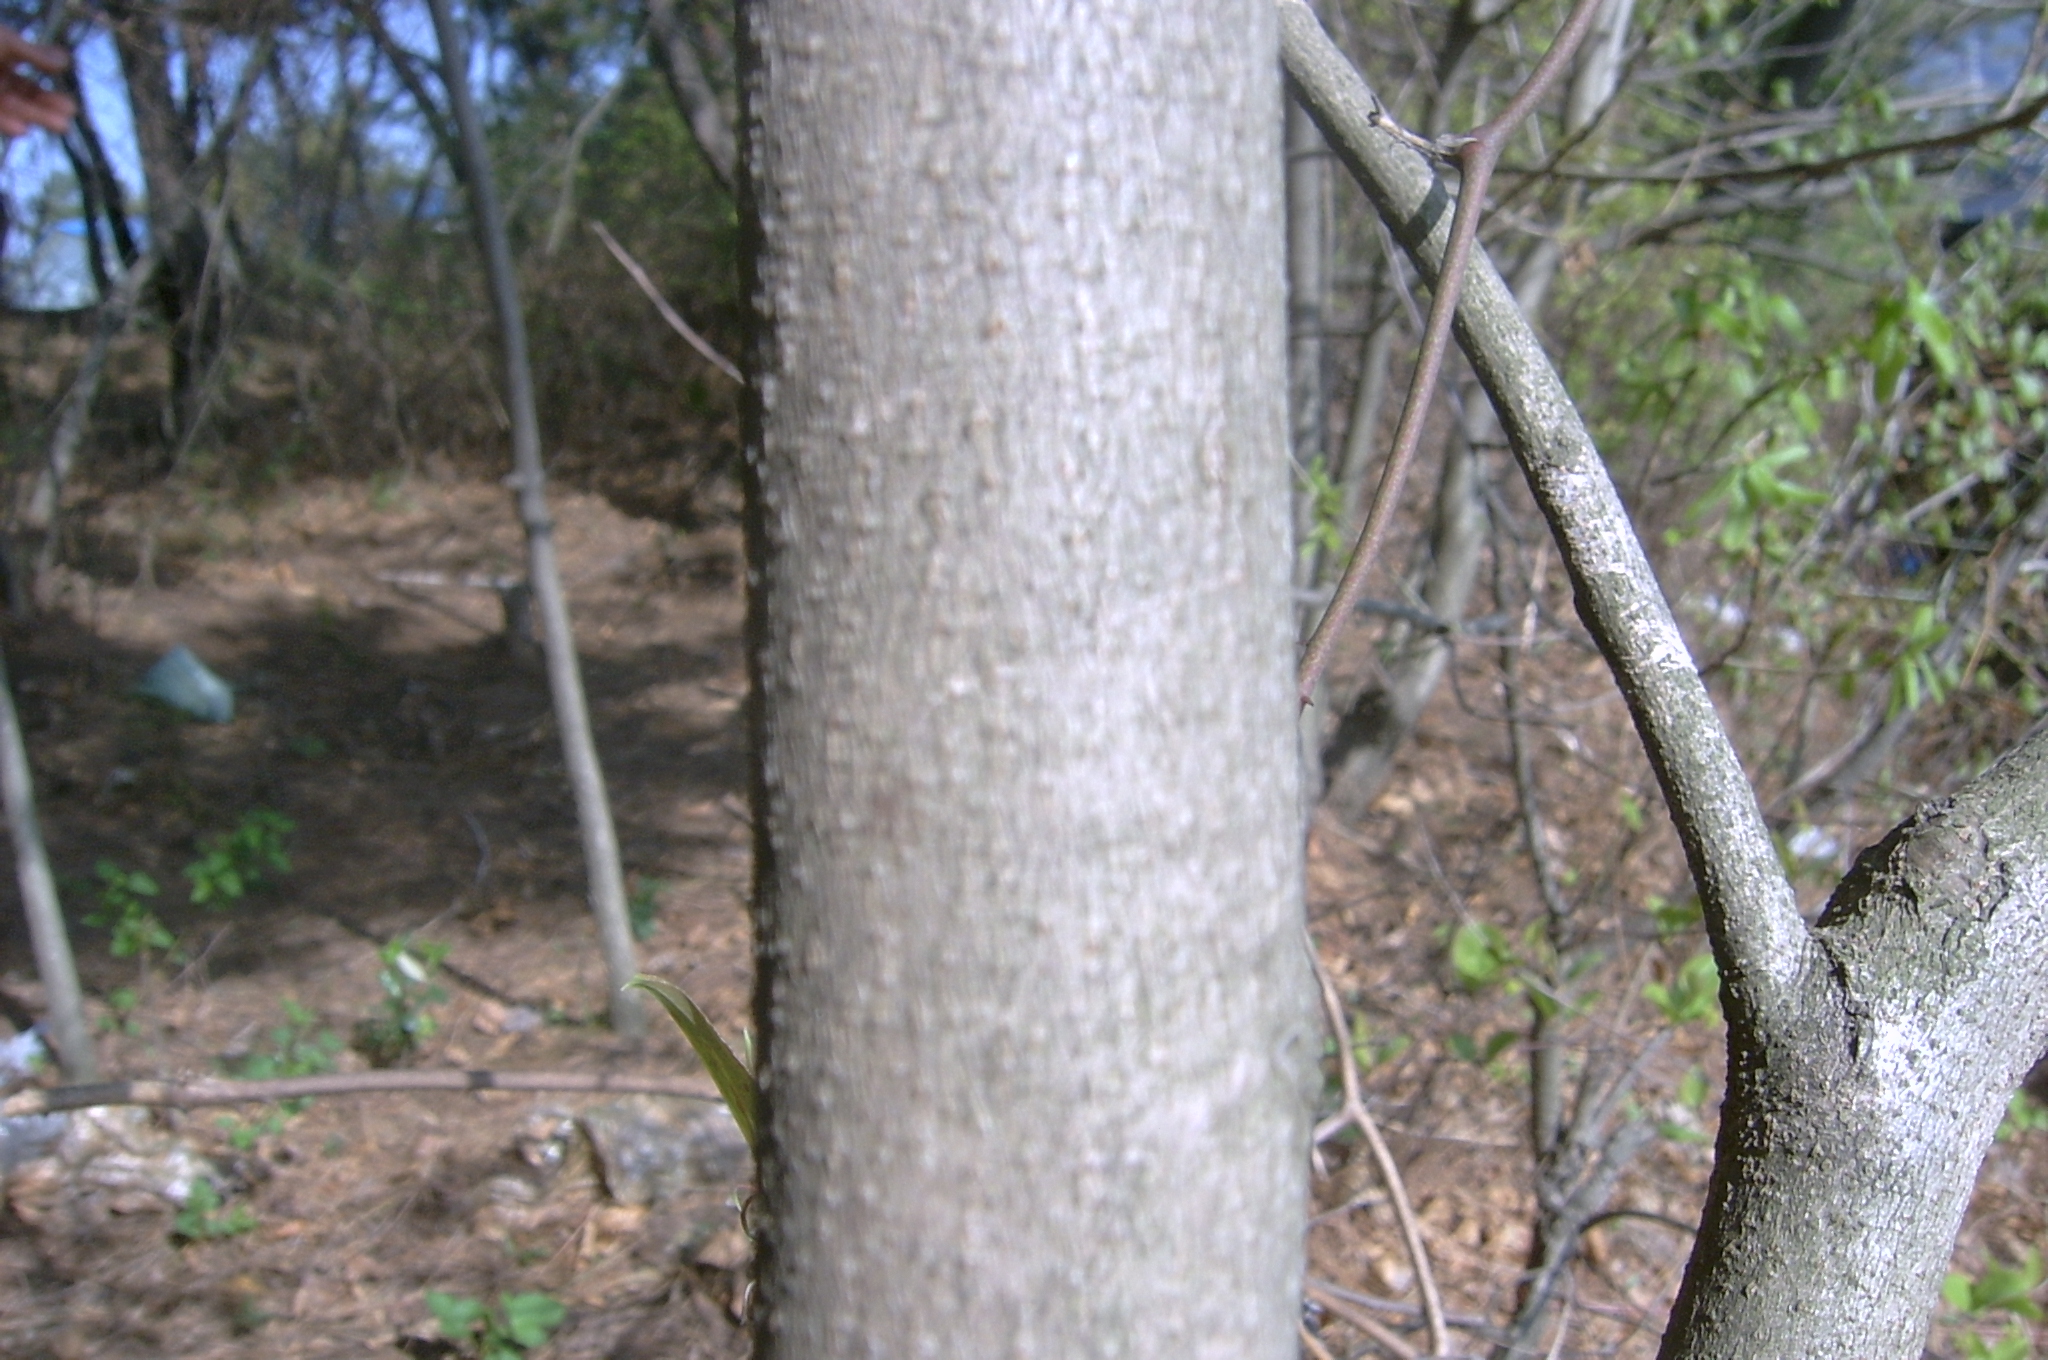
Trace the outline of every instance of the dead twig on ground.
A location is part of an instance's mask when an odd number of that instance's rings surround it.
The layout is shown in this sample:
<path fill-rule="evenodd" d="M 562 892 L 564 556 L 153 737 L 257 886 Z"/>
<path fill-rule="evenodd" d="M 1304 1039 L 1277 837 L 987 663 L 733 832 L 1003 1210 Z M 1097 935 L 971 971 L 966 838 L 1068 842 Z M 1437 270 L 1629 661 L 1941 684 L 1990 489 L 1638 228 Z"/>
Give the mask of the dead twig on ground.
<path fill-rule="evenodd" d="M 0 1102 L 0 1117 L 10 1118 L 101 1106 L 142 1106 L 184 1109 L 327 1096 L 399 1092 L 480 1091 L 649 1094 L 710 1101 L 720 1100 L 708 1078 L 595 1073 L 498 1071 L 477 1069 L 446 1069 L 332 1073 L 263 1080 L 201 1078 L 185 1082 L 138 1080 L 90 1083 L 21 1091 Z"/>
<path fill-rule="evenodd" d="M 1317 1147 L 1348 1126 L 1357 1128 L 1368 1144 L 1387 1189 L 1415 1272 L 1433 1356 L 1450 1355 L 1443 1308 L 1425 1245 L 1400 1171 L 1363 1100 L 1356 1060 L 1351 1046 L 1348 1017 L 1336 987 L 1309 940 L 1308 950 L 1335 1043 L 1344 1099 L 1340 1110 L 1317 1126 L 1313 1135 Z"/>
<path fill-rule="evenodd" d="M 1377 1345 L 1402 1360 L 1420 1360 L 1419 1353 L 1390 1329 L 1348 1303 L 1310 1284 L 1305 1291 L 1311 1299 L 1330 1313 L 1362 1333 Z"/>

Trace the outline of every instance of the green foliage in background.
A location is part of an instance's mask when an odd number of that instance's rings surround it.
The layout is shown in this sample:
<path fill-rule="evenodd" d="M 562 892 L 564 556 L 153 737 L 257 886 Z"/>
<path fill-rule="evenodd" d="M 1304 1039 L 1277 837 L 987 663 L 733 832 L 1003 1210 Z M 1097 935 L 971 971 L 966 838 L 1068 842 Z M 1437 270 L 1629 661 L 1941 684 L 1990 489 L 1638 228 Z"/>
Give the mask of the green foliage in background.
<path fill-rule="evenodd" d="M 542 1346 L 567 1317 L 567 1308 L 550 1294 L 536 1292 L 501 1294 L 494 1306 L 477 1299 L 436 1291 L 427 1291 L 425 1301 L 445 1337 L 479 1360 L 522 1360 L 529 1350 Z"/>
<path fill-rule="evenodd" d="M 2043 1263 L 2039 1249 L 2031 1249 L 2019 1264 L 1990 1263 L 1976 1276 L 1960 1271 L 1950 1271 L 1942 1284 L 1942 1300 L 1965 1319 L 1974 1322 L 1986 1320 L 1990 1315 L 2003 1313 L 2013 1315 L 1997 1339 L 1989 1342 L 1972 1330 L 1963 1332 L 1959 1341 L 1966 1360 L 2026 1360 L 2033 1355 L 2031 1336 L 2023 1321 L 2039 1321 L 2043 1312 L 2030 1296 L 2043 1285 Z"/>

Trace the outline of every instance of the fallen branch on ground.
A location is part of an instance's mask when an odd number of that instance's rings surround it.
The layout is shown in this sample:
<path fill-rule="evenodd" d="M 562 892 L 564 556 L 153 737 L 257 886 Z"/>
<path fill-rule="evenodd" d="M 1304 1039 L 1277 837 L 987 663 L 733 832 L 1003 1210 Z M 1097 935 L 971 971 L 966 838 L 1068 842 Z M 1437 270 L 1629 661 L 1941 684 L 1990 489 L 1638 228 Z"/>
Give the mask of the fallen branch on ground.
<path fill-rule="evenodd" d="M 0 1117 L 28 1116 L 99 1106 L 149 1106 L 181 1109 L 324 1096 L 394 1092 L 499 1091 L 650 1094 L 710 1101 L 720 1099 L 709 1080 L 700 1076 L 648 1076 L 620 1074 L 453 1069 L 334 1073 L 264 1080 L 201 1078 L 185 1082 L 141 1080 L 90 1083 L 21 1091 L 0 1102 Z"/>

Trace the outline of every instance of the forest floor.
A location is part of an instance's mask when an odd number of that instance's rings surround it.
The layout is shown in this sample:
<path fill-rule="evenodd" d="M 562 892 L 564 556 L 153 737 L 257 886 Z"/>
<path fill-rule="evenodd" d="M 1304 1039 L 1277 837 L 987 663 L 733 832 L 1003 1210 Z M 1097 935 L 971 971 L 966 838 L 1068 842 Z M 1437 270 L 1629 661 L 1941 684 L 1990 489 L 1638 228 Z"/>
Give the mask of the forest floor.
<path fill-rule="evenodd" d="M 410 1066 L 666 1074 L 696 1069 L 665 1021 L 637 1049 L 612 1036 L 569 793 L 539 665 L 507 637 L 500 597 L 472 580 L 520 572 L 524 552 L 507 493 L 484 480 L 413 478 L 300 485 L 244 507 L 109 494 L 75 525 L 54 608 L 5 635 L 52 853 L 65 889 L 104 1068 L 110 1076 L 202 1077 L 318 1050 L 347 1070 L 366 1063 L 337 1042 L 385 1010 L 380 946 L 403 938 L 446 945 L 445 995 Z M 276 1119 L 260 1108 L 150 1115 L 146 1122 L 211 1159 L 226 1203 L 194 1219 L 153 1198 L 15 1175 L 0 1213 L 0 1354 L 22 1358 L 443 1355 L 427 1291 L 480 1299 L 544 1292 L 568 1312 L 535 1359 L 741 1356 L 745 1255 L 728 1189 L 709 1187 L 634 1204 L 565 1121 L 618 1098 L 484 1093 L 333 1096 Z M 1460 924 L 1492 923 L 1511 944 L 1540 912 L 1500 722 L 1498 648 L 1461 648 L 1456 686 L 1439 695 L 1366 826 L 1317 819 L 1310 840 L 1310 920 L 1322 957 L 1354 1012 L 1372 1107 L 1402 1169 L 1452 1317 L 1501 1324 L 1512 1312 L 1534 1213 L 1526 1093 L 1526 992 L 1461 986 L 1446 949 Z M 729 1035 L 744 1026 L 749 983 L 739 537 L 729 520 L 685 534 L 586 493 L 558 490 L 555 503 L 565 573 L 627 867 L 646 911 L 642 967 L 683 984 Z M 1550 842 L 1601 959 L 1572 1032 L 1573 1052 L 1639 1062 L 1634 1093 L 1616 1111 L 1661 1129 L 1624 1175 L 1565 1292 L 1564 1335 L 1545 1332 L 1542 1354 L 1650 1356 L 1682 1266 L 1709 1164 L 1720 1038 L 1712 1022 L 1666 1027 L 1642 993 L 1701 950 L 1697 933 L 1658 934 L 1646 908 L 1685 897 L 1685 874 L 1606 670 L 1587 649 L 1560 644 L 1532 653 L 1525 683 L 1550 722 L 1536 736 Z M 1416 1276 L 1368 1157 L 1333 1143 L 1317 1188 L 1309 1271 L 1425 1352 L 1413 1322 Z M 1993 1147 L 1958 1255 L 1967 1270 L 2021 1259 L 2042 1238 L 2048 1133 L 2025 1132 Z M 257 808 L 291 819 L 290 865 L 223 913 L 186 904 L 186 867 Z M 100 863 L 150 875 L 178 950 L 144 968 L 79 920 L 101 897 Z M 183 643 L 235 685 L 236 720 L 219 727 L 182 720 L 132 692 L 152 661 Z M 18 1022 L 43 1005 L 23 928 L 11 910 L 0 927 L 0 1004 Z M 1383 1353 L 1333 1312 L 1314 1317 L 1332 1355 Z M 1814 903 L 1853 845 L 1812 875 Z M 1456 1333 L 1464 1354 L 1484 1354 L 1486 1331 Z"/>

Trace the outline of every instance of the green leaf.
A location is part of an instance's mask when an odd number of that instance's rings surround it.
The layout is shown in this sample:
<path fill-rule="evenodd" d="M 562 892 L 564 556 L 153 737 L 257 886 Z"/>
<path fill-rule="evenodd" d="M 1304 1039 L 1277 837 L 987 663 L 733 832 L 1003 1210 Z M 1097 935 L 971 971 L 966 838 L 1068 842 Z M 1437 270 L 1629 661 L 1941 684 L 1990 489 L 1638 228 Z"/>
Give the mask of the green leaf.
<path fill-rule="evenodd" d="M 758 1156 L 757 1129 L 758 1088 L 754 1076 L 739 1059 L 693 1001 L 682 990 L 662 980 L 639 974 L 628 985 L 651 993 L 662 1004 L 700 1058 L 724 1100 L 749 1148 Z"/>
<path fill-rule="evenodd" d="M 1966 1334 L 1961 1338 L 1961 1351 L 1966 1360 L 2030 1360 L 2033 1354 L 2031 1340 L 2025 1328 L 2017 1323 L 2011 1323 L 1996 1343 L 1987 1343 L 1978 1335 Z"/>
<path fill-rule="evenodd" d="M 1452 938 L 1450 956 L 1453 971 L 1460 983 L 1469 990 L 1478 991 L 1499 981 L 1511 961 L 1505 936 L 1496 925 L 1468 921 L 1459 927 Z"/>
<path fill-rule="evenodd" d="M 425 1296 L 425 1302 L 436 1320 L 444 1336 L 452 1340 L 467 1339 L 485 1316 L 485 1306 L 478 1300 L 429 1289 Z"/>
<path fill-rule="evenodd" d="M 1676 1094 L 1679 1102 L 1688 1108 L 1697 1110 L 1705 1104 L 1708 1094 L 1708 1084 L 1703 1070 L 1697 1066 L 1690 1068 L 1681 1080 Z"/>
<path fill-rule="evenodd" d="M 1700 954 L 1691 959 L 1679 969 L 1668 985 L 1654 982 L 1645 985 L 1643 995 L 1655 1005 L 1673 1026 L 1708 1019 L 1718 1014 L 1719 973 L 1711 954 Z"/>
<path fill-rule="evenodd" d="M 2019 1265 L 1990 1264 L 1972 1286 L 1973 1312 L 2000 1309 L 2031 1319 L 2040 1319 L 2042 1311 L 2029 1296 L 2043 1281 L 2043 1262 L 2038 1248 L 2030 1249 L 2026 1258 Z"/>
<path fill-rule="evenodd" d="M 529 1349 L 543 1344 L 549 1336 L 567 1318 L 567 1309 L 561 1302 L 546 1293 L 527 1292 L 503 1296 L 501 1300 L 507 1333 L 518 1346 Z"/>
<path fill-rule="evenodd" d="M 1916 281 L 1908 284 L 1906 311 L 1915 332 L 1927 349 L 1939 373 L 1944 379 L 1952 382 L 1961 375 L 1963 364 L 1955 343 L 1954 327 L 1943 313 L 1933 292 Z"/>
<path fill-rule="evenodd" d="M 1617 814 L 1627 830 L 1632 833 L 1641 833 L 1645 824 L 1645 814 L 1642 802 L 1626 789 L 1617 794 Z"/>

